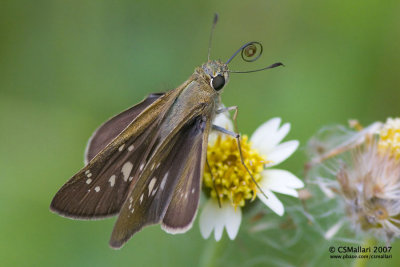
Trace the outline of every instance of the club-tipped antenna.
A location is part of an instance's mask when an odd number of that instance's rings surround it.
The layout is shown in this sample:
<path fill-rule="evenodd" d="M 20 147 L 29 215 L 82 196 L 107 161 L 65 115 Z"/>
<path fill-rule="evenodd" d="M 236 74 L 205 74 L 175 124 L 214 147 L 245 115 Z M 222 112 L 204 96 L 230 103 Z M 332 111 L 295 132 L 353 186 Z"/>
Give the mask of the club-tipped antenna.
<path fill-rule="evenodd" d="M 286 66 L 282 63 L 280 62 L 276 62 L 278 63 L 275 63 L 269 66 L 262 68 L 253 70 L 243 71 L 233 71 L 231 70 L 228 72 L 233 73 L 249 73 L 261 71 L 265 70 L 270 69 L 281 66 Z"/>
<path fill-rule="evenodd" d="M 228 65 L 236 56 L 240 51 L 243 59 L 244 60 L 248 62 L 252 62 L 256 60 L 261 56 L 263 51 L 263 47 L 261 43 L 253 41 L 251 42 L 246 43 L 236 50 L 234 54 L 227 60 L 225 64 Z M 259 51 L 257 56 L 254 58 L 250 60 L 245 59 L 243 56 L 243 52 L 247 49 L 255 47 L 256 48 L 255 52 L 257 49 L 257 47 L 258 46 L 260 51 Z"/>
<path fill-rule="evenodd" d="M 218 14 L 216 13 L 215 12 L 213 22 L 210 35 L 209 39 L 208 52 L 208 62 L 210 59 L 211 47 L 212 43 L 213 33 L 216 25 L 218 21 Z"/>

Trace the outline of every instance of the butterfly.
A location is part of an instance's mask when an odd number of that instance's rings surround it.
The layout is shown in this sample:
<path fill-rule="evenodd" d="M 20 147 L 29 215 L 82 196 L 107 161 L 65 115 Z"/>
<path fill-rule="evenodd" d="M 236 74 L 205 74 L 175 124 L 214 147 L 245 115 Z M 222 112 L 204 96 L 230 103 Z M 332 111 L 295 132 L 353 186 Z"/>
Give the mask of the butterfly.
<path fill-rule="evenodd" d="M 227 62 L 209 59 L 206 63 L 195 69 L 194 73 L 180 86 L 165 93 L 151 94 L 140 103 L 111 118 L 97 129 L 89 140 L 85 155 L 85 166 L 60 188 L 52 200 L 50 207 L 51 211 L 68 218 L 87 220 L 118 216 L 109 243 L 112 248 L 120 248 L 137 232 L 147 225 L 160 224 L 163 230 L 173 234 L 186 232 L 191 227 L 197 212 L 201 190 L 201 183 L 206 160 L 208 136 L 213 127 L 212 122 L 217 113 L 225 112 L 230 108 L 221 108 L 220 93 L 229 80 L 229 74 L 234 72 L 228 69 L 228 64 L 240 51 L 247 62 L 247 57 L 260 57 L 263 48 L 259 42 L 249 42 L 239 48 Z M 257 71 L 280 66 L 282 63 L 276 63 Z M 217 15 L 215 17 L 212 30 L 217 22 Z M 257 55 L 257 45 L 261 48 Z"/>

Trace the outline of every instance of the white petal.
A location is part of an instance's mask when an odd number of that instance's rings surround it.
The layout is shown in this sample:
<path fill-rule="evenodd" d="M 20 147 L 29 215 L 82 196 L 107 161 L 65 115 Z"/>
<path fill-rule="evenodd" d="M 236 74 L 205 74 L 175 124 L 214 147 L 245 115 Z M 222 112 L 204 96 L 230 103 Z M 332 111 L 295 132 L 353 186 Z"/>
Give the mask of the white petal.
<path fill-rule="evenodd" d="M 214 237 L 216 241 L 220 241 L 220 239 L 221 239 L 224 227 L 223 221 L 219 219 L 222 219 L 220 218 L 218 219 L 216 219 L 217 224 L 215 226 L 214 233 Z"/>
<path fill-rule="evenodd" d="M 213 121 L 213 124 L 219 126 L 228 130 L 233 131 L 234 129 L 233 124 L 231 119 L 228 115 L 224 113 L 217 114 Z"/>
<path fill-rule="evenodd" d="M 202 235 L 205 239 L 209 237 L 214 229 L 214 237 L 217 242 L 221 239 L 223 233 L 223 229 L 226 227 L 227 232 L 230 239 L 234 239 L 238 232 L 241 221 L 241 211 L 239 207 L 235 212 L 234 207 L 228 202 L 222 202 L 220 208 L 216 200 L 210 199 L 205 205 L 201 214 L 199 223 L 200 225 L 200 231 Z"/>
<path fill-rule="evenodd" d="M 229 206 L 225 209 L 225 214 L 226 212 L 225 219 L 226 219 L 225 224 L 226 226 L 226 230 L 230 239 L 234 240 L 238 232 L 240 225 L 242 216 L 241 209 L 238 207 L 235 212 L 235 208 L 232 205 L 228 203 Z"/>
<path fill-rule="evenodd" d="M 284 207 L 280 200 L 270 191 L 267 189 L 261 187 L 263 191 L 267 196 L 269 198 L 265 198 L 265 197 L 261 192 L 257 193 L 257 197 L 266 205 L 277 214 L 281 217 L 284 213 Z"/>
<path fill-rule="evenodd" d="M 250 140 L 252 142 L 253 146 L 254 147 L 258 148 L 259 147 L 261 143 L 266 142 L 269 140 L 273 139 L 277 132 L 280 124 L 281 122 L 281 118 L 273 118 L 259 126 L 253 134 Z"/>
<path fill-rule="evenodd" d="M 288 195 L 295 197 L 298 197 L 298 193 L 295 189 L 287 187 L 281 186 L 279 187 L 269 187 L 271 191 L 272 191 L 283 194 Z"/>
<path fill-rule="evenodd" d="M 264 153 L 263 151 L 259 151 L 261 155 L 266 155 L 268 161 L 272 161 L 272 163 L 266 164 L 267 167 L 274 166 L 282 162 L 292 155 L 298 147 L 300 142 L 296 140 L 292 140 L 281 144 L 272 149 L 269 153 Z"/>
<path fill-rule="evenodd" d="M 261 154 L 268 155 L 269 155 L 272 150 L 284 139 L 290 130 L 290 123 L 285 123 L 285 124 L 272 134 L 270 134 L 264 133 L 264 136 L 269 136 L 267 137 L 262 139 L 256 143 L 253 143 L 253 147 L 264 153 Z"/>
<path fill-rule="evenodd" d="M 211 234 L 212 230 L 214 229 L 215 225 L 217 222 L 215 221 L 216 217 L 216 212 L 218 208 L 218 204 L 211 200 L 209 200 L 205 204 L 200 216 L 199 221 L 200 231 L 203 237 L 203 238 L 207 239 Z"/>
<path fill-rule="evenodd" d="M 297 191 L 293 190 L 294 189 L 304 188 L 304 184 L 301 180 L 291 173 L 289 171 L 276 169 L 266 169 L 261 174 L 263 178 L 260 182 L 265 187 L 273 191 L 281 193 L 286 194 L 292 195 L 298 197 Z M 288 192 L 296 192 L 293 194 L 287 193 L 285 192 L 288 188 Z"/>
<path fill-rule="evenodd" d="M 219 126 L 228 130 L 233 131 L 234 129 L 234 127 L 232 121 L 229 116 L 224 113 L 217 114 L 213 121 L 213 124 Z M 209 135 L 208 141 L 210 145 L 213 145 L 214 144 L 216 140 L 218 135 L 222 133 L 212 130 Z"/>

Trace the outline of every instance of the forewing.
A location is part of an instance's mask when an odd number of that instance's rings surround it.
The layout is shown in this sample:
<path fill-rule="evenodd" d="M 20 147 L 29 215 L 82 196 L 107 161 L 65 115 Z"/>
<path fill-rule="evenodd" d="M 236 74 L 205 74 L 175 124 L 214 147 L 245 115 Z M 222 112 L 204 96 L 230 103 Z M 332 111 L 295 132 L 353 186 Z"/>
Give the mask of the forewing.
<path fill-rule="evenodd" d="M 179 93 L 178 89 L 169 92 L 153 104 L 151 109 L 146 109 L 124 130 L 91 160 L 89 164 L 72 177 L 56 194 L 52 201 L 50 208 L 53 211 L 63 216 L 78 219 L 97 219 L 112 216 L 117 214 L 126 198 L 127 193 L 131 187 L 135 184 L 149 157 L 153 149 L 157 146 L 159 125 L 172 104 Z"/>
<path fill-rule="evenodd" d="M 130 185 L 136 182 L 141 170 L 145 164 L 146 158 L 149 152 L 148 149 L 152 144 L 153 137 L 156 130 L 156 126 L 152 125 L 148 129 L 125 144 L 118 147 L 113 147 L 112 153 L 97 160 L 92 161 L 68 181 L 56 194 L 51 204 L 51 210 L 56 212 L 64 216 L 79 219 L 91 219 L 102 218 L 115 215 L 118 213 L 125 198 Z"/>
<path fill-rule="evenodd" d="M 150 95 L 145 99 L 143 101 L 113 117 L 99 127 L 93 134 L 89 140 L 86 148 L 85 157 L 85 164 L 89 163 L 89 162 L 130 124 L 142 111 L 150 105 L 165 93 L 156 93 Z"/>
<path fill-rule="evenodd" d="M 204 146 L 205 135 L 208 133 L 210 124 L 205 116 L 200 115 L 195 117 L 181 128 L 177 134 L 157 150 L 152 159 L 146 166 L 138 181 L 133 188 L 121 210 L 113 231 L 110 242 L 111 247 L 118 248 L 122 246 L 131 236 L 142 228 L 147 225 L 158 223 L 162 221 L 172 200 L 175 201 L 171 209 L 176 212 L 176 201 L 184 201 L 188 204 L 179 206 L 187 210 L 178 214 L 171 212 L 168 218 L 166 225 L 176 228 L 183 226 L 184 227 L 191 223 L 196 212 L 199 199 L 200 184 L 202 168 L 203 163 L 205 159 Z M 172 220 L 171 215 L 179 216 L 185 214 L 182 219 Z M 177 192 L 180 196 L 176 197 Z"/>

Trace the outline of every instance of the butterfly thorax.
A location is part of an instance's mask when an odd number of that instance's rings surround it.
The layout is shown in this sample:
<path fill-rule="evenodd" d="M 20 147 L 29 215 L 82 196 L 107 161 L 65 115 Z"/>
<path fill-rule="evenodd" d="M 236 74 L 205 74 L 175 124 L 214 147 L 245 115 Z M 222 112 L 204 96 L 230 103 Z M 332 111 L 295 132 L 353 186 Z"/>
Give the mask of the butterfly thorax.
<path fill-rule="evenodd" d="M 225 86 L 228 83 L 229 79 L 229 73 L 228 66 L 223 62 L 219 60 L 210 60 L 202 65 L 202 66 L 195 71 L 201 75 L 202 73 L 203 78 L 207 81 L 208 85 L 212 79 L 220 75 L 220 76 L 224 77 L 225 82 L 224 83 Z"/>

